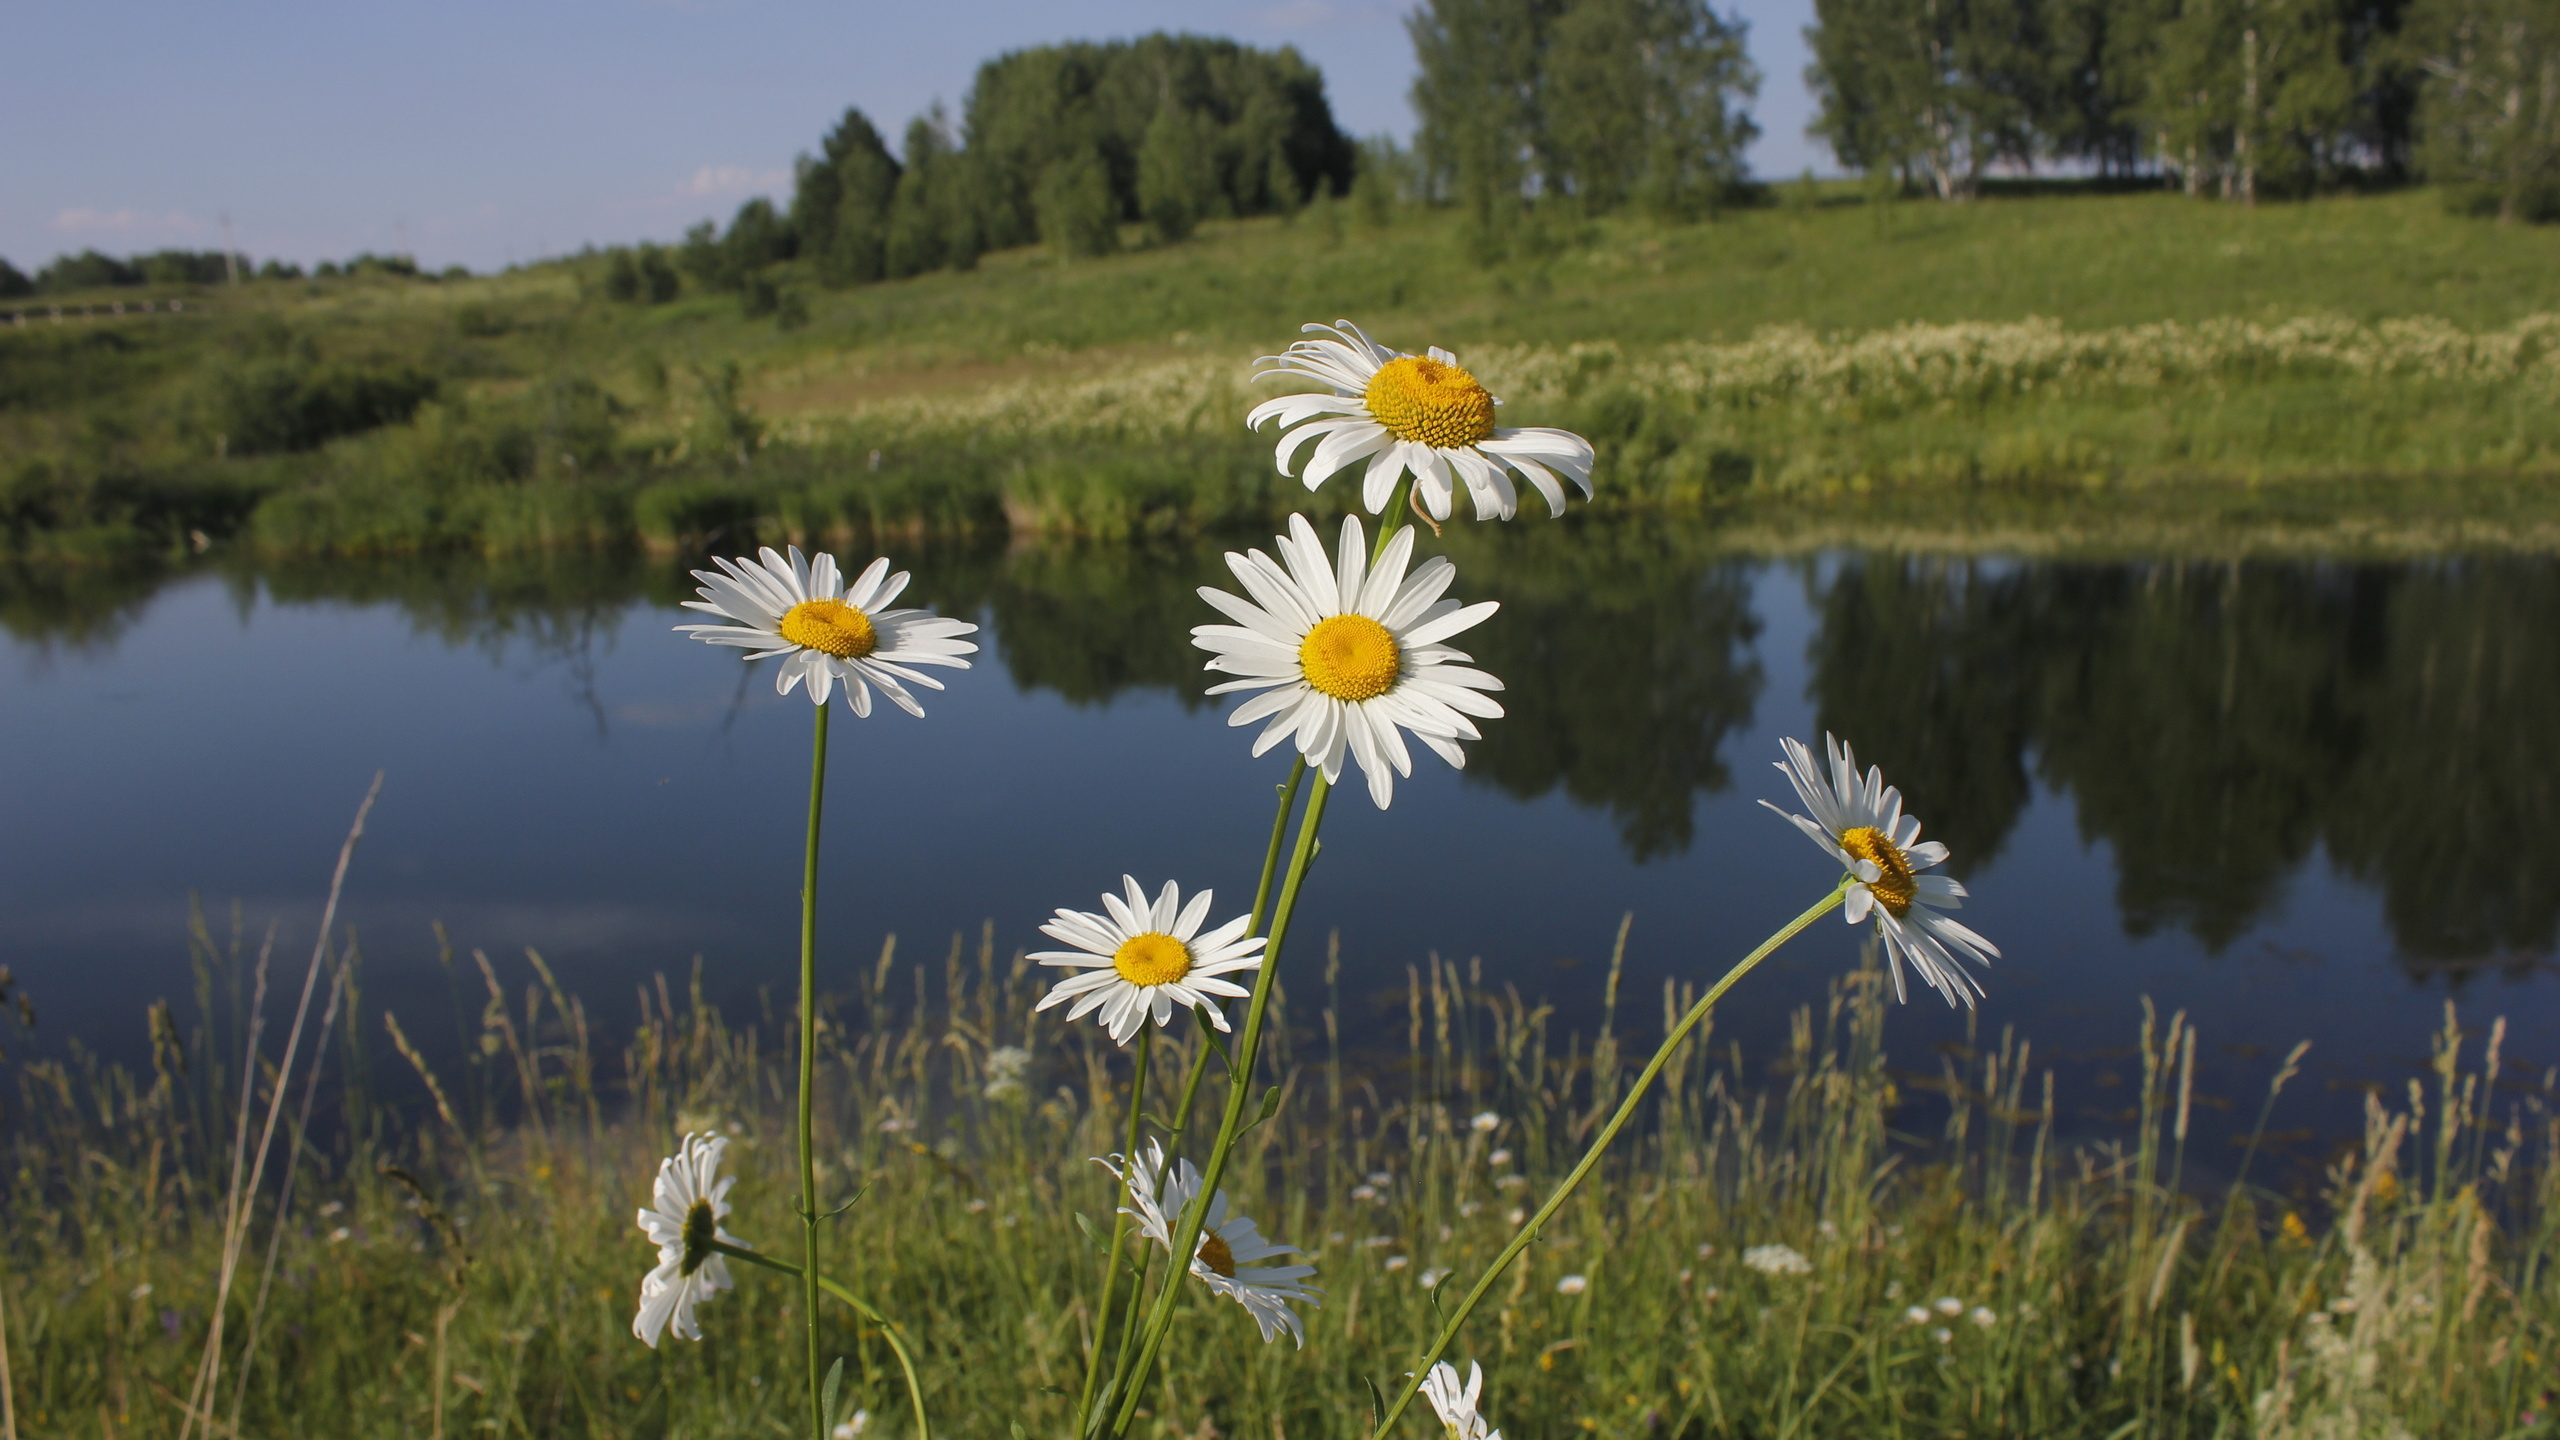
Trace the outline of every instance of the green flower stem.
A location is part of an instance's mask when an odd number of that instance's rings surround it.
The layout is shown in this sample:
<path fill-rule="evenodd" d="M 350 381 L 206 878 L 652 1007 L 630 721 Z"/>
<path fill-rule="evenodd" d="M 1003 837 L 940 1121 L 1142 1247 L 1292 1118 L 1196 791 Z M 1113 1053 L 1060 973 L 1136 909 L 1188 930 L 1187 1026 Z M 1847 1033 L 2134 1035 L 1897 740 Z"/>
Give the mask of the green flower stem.
<path fill-rule="evenodd" d="M 1279 788 L 1279 800 L 1245 933 L 1258 933 L 1265 914 L 1287 835 L 1287 823 L 1295 808 L 1308 767 L 1302 754 L 1294 758 L 1287 781 Z M 1182 1137 L 1187 1132 L 1197 1095 L 1213 1051 L 1204 1034 L 1185 1079 L 1171 1130 L 1165 1141 L 1165 1164 L 1153 1178 L 1157 1194 L 1161 1194 L 1166 1173 L 1178 1155 Z M 1129 1299 L 1129 1313 L 1121 1328 L 1125 1336 L 1134 1328 L 1151 1255 L 1141 1252 L 1137 1285 Z M 1109 1395 L 1118 1396 L 1137 1353 L 1135 1346 L 1122 1346 Z M 1079 1412 L 1078 1435 L 1090 1433 L 1092 1397 L 1089 1393 Z M 1137 1163 L 1134 1131 L 1128 1154 L 1129 1164 Z M 1098 1322 L 1107 1325 L 1110 1317 L 1107 1308 L 1098 1315 Z"/>
<path fill-rule="evenodd" d="M 1297 844 L 1274 917 L 1233 1068 L 1221 1128 L 1204 1172 L 1202 1187 L 1177 1228 L 1170 1254 L 1185 1257 L 1197 1243 L 1206 1209 L 1223 1176 L 1227 1160 L 1241 1129 L 1241 1117 L 1258 1057 L 1264 1015 L 1296 896 L 1316 847 L 1315 840 L 1330 787 L 1320 776 L 1300 825 Z M 1116 1379 L 1117 1411 L 1108 1433 L 1123 1434 L 1134 1415 L 1135 1396 L 1150 1372 L 1164 1337 L 1187 1264 L 1176 1263 L 1158 1297 L 1141 1344 L 1125 1353 Z M 1275 821 L 1252 914 L 1257 924 L 1269 898 L 1283 830 L 1307 766 L 1303 755 L 1295 759 Z M 1211 1048 L 1204 1043 L 1189 1075 L 1166 1162 L 1170 1168 Z M 1390 521 L 1400 500 L 1410 495 L 1413 483 L 1407 479 L 1381 515 L 1368 560 L 1373 571 L 1400 525 Z M 1164 1175 L 1155 1177 L 1161 1194 Z"/>
<path fill-rule="evenodd" d="M 840 1301 L 876 1328 L 893 1351 L 901 1367 L 918 1427 L 918 1440 L 930 1440 L 930 1428 L 920 1383 L 912 1358 L 896 1326 L 845 1287 L 828 1278 L 746 1248 L 714 1240 L 710 1248 L 723 1255 L 803 1279 L 812 1290 L 821 1290 Z"/>
<path fill-rule="evenodd" d="M 1371 1440 L 1385 1440 L 1433 1365 L 1440 1359 L 1474 1308 L 1597 1164 L 1616 1136 L 1632 1117 L 1649 1088 L 1690 1033 L 1727 991 L 1766 957 L 1827 912 L 1842 904 L 1853 877 L 1845 876 L 1829 894 L 1787 924 L 1731 968 L 1705 995 L 1692 1005 L 1666 1037 L 1580 1161 L 1490 1265 L 1450 1316 L 1428 1351 L 1423 1354 L 1374 1432 Z"/>
<path fill-rule="evenodd" d="M 801 902 L 801 937 L 799 985 L 800 1035 L 797 1106 L 797 1141 L 801 1178 L 800 1208 L 804 1222 L 803 1266 L 805 1323 L 805 1352 L 810 1411 L 816 1440 L 829 1440 L 820 1369 L 819 1285 L 819 1216 L 813 1132 L 816 1025 L 816 911 L 820 836 L 831 705 L 814 706 L 813 752 Z"/>
<path fill-rule="evenodd" d="M 1103 1356 L 1108 1341 L 1112 1302 L 1128 1229 L 1128 1216 L 1124 1208 L 1115 1206 L 1113 1235 L 1105 1265 L 1100 1298 L 1095 1311 L 1096 1329 L 1078 1409 L 1078 1434 L 1082 1432 L 1093 1405 Z M 1123 1156 L 1125 1165 L 1135 1166 L 1150 1060 L 1153 1026 L 1142 1024 L 1138 1035 Z"/>
<path fill-rule="evenodd" d="M 1307 869 L 1313 857 L 1331 787 L 1320 773 L 1311 789 L 1288 870 L 1275 907 L 1263 964 L 1259 968 L 1228 1089 L 1220 1130 L 1203 1171 L 1200 1191 L 1185 1208 L 1168 1249 L 1172 1260 L 1167 1281 L 1159 1291 L 1141 1338 L 1138 1357 L 1107 1434 L 1115 1436 L 1125 1433 L 1170 1325 L 1190 1258 L 1196 1249 L 1209 1203 L 1221 1183 L 1227 1162 L 1244 1127 L 1245 1109 L 1282 946 Z"/>

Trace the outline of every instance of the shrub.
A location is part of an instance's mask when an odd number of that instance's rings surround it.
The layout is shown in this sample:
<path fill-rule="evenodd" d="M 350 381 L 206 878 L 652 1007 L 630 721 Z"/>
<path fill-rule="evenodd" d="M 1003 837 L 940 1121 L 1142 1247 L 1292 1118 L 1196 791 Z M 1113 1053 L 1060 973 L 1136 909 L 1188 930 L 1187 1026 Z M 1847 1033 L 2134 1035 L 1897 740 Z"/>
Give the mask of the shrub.
<path fill-rule="evenodd" d="M 1080 257 L 1106 255 L 1118 249 L 1117 216 L 1106 167 L 1100 154 L 1087 150 L 1076 156 L 1053 163 L 1043 171 L 1034 196 L 1042 242 L 1059 256 Z"/>
<path fill-rule="evenodd" d="M 339 363 L 314 364 L 296 357 L 253 362 L 224 370 L 216 377 L 206 427 L 221 438 L 217 445 L 228 453 L 249 454 L 290 452 L 311 449 L 332 439 L 408 420 L 437 390 L 436 378 L 408 366 L 373 367 Z"/>

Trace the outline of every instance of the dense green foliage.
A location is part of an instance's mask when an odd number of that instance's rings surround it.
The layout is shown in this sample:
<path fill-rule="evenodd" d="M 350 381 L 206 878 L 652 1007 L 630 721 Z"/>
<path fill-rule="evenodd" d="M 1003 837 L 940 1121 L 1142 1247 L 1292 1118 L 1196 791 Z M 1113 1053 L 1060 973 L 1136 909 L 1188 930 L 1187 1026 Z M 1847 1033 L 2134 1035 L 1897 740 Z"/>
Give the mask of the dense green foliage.
<path fill-rule="evenodd" d="M 2162 174 L 2193 195 L 2212 191 L 2241 200 L 2330 186 L 2360 175 L 2399 179 L 2414 170 L 2455 189 L 2452 198 L 2514 218 L 2560 211 L 2560 16 L 2537 0 L 1952 0 L 1920 7 L 1895 0 L 1818 0 L 1811 80 L 1823 105 L 1817 128 L 1844 163 L 1952 198 L 1974 195 L 1992 166 L 2072 159 L 2113 174 Z"/>
<path fill-rule="evenodd" d="M 1220 39 L 1158 33 L 1134 41 L 1037 47 L 1003 55 L 982 65 L 964 103 L 959 136 L 938 107 L 910 122 L 900 157 L 860 109 L 849 109 L 813 155 L 801 157 L 787 211 L 759 198 L 745 203 L 724 232 L 706 222 L 687 237 L 685 267 L 707 288 L 748 291 L 765 267 L 796 259 L 821 284 L 840 287 L 901 278 L 940 268 L 968 270 L 985 251 L 1039 243 L 1064 256 L 1094 256 L 1118 249 L 1122 225 L 1141 222 L 1163 244 L 1184 241 L 1202 220 L 1292 213 L 1309 195 L 1348 192 L 1354 176 L 1354 148 L 1334 125 L 1319 73 L 1290 48 L 1268 53 Z"/>
<path fill-rule="evenodd" d="M 1417 146 L 1430 190 L 1455 198 L 1476 226 L 1479 247 L 1497 253 L 1514 242 L 1521 199 L 1533 179 L 1538 194 L 1569 199 L 1588 214 L 1636 204 L 1660 216 L 1690 217 L 1732 197 L 1746 180 L 1741 155 L 1758 130 L 1742 110 L 1760 80 L 1744 53 L 1742 24 L 1722 18 L 1700 0 L 1430 0 L 1407 19 L 1421 70 L 1412 95 L 1421 123 Z"/>
<path fill-rule="evenodd" d="M 2560 12 L 2536 0 L 2469 0 L 2465 3 L 2434 5 L 2422 11 L 2415 37 L 2429 85 L 2419 160 L 2427 173 L 2454 187 L 2457 199 L 2506 219 L 2560 220 Z"/>

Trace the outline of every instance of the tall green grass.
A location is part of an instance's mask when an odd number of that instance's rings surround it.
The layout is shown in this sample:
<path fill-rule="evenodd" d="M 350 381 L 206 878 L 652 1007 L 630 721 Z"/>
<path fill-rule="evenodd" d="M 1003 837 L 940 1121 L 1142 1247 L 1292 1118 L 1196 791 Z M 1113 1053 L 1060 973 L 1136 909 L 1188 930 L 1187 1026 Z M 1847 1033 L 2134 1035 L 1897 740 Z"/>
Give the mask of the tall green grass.
<path fill-rule="evenodd" d="M 2366 1127 L 2309 1195 L 2270 1191 L 2253 1135 L 2238 1185 L 2203 1195 L 2185 1185 L 2196 1030 L 2183 1017 L 2129 1016 L 2141 1074 L 2130 1123 L 2094 1141 L 2066 1135 L 2032 1046 L 2007 1032 L 1927 1058 L 1893 1051 L 1894 1007 L 1871 957 L 1780 1035 L 1715 1034 L 1683 1055 L 1630 1143 L 1524 1261 L 1459 1346 L 1487 1366 L 1491 1416 L 1511 1435 L 2185 1437 L 2537 1434 L 2556 1326 L 2552 1081 L 2501 1070 L 2501 1032 L 2466 1034 L 2447 1013 L 2430 1081 L 2370 1098 Z M 753 1271 L 702 1310 L 709 1340 L 649 1351 L 627 1329 L 648 1250 L 629 1221 L 678 1131 L 713 1127 L 736 1137 L 736 1234 L 777 1246 L 792 1228 L 786 1016 L 728 1017 L 664 976 L 642 990 L 624 1042 L 540 963 L 445 955 L 452 1015 L 376 1009 L 352 950 L 337 975 L 321 1121 L 278 1151 L 296 1181 L 290 1209 L 253 1211 L 214 1418 L 248 1436 L 752 1436 L 785 1432 L 796 1413 L 794 1289 Z M 1556 1034 L 1547 1008 L 1441 962 L 1402 973 L 1401 1047 L 1346 1054 L 1343 987 L 1380 988 L 1332 962 L 1294 974 L 1268 1062 L 1288 1101 L 1251 1139 L 1233 1186 L 1267 1230 L 1314 1253 L 1327 1294 L 1303 1351 L 1262 1345 L 1236 1308 L 1198 1297 L 1143 1412 L 1148 1434 L 1363 1435 L 1368 1378 L 1385 1384 L 1433 1322 L 1438 1272 L 1482 1263 L 1606 1112 L 1652 1034 L 1656 996 L 1621 995 L 1614 963 L 1597 1033 Z M 940 964 L 901 963 L 893 942 L 827 1003 L 821 1029 L 824 1187 L 861 1200 L 828 1236 L 845 1279 L 920 1341 L 941 1433 L 1056 1435 L 1068 1423 L 1112 1189 L 1101 1168 L 1128 1084 L 1123 1054 L 1030 1009 L 1044 976 L 956 938 Z M 197 1021 L 154 1010 L 149 1075 L 75 1058 L 23 1064 L 10 1136 L 1 1285 L 18 1424 L 25 1435 L 173 1436 L 206 1333 L 241 1102 L 265 1115 L 274 1074 L 243 1040 L 258 965 L 236 929 L 223 943 L 199 930 Z M 906 1432 L 890 1356 L 835 1314 L 827 1336 L 878 1436 Z M 2282 1116 L 2289 1067 L 2272 1075 L 2256 1135 Z M 1745 1260 L 1769 1244 L 1803 1256 L 1804 1274 Z M 1157 1049 L 1169 1082 L 1194 1036 Z"/>

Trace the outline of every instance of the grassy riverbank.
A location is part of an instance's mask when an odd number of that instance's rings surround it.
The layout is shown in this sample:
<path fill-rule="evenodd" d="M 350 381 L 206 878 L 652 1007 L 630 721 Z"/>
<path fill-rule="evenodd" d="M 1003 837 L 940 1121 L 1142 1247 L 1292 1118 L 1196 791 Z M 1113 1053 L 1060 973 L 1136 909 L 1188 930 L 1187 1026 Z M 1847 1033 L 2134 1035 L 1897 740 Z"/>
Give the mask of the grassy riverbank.
<path fill-rule="evenodd" d="M 694 545 L 757 538 L 1024 532 L 1117 537 L 1263 520 L 1305 499 L 1239 424 L 1250 357 L 1289 340 L 1300 320 L 1350 314 L 1393 343 L 1452 345 L 1510 400 L 1507 421 L 1576 426 L 1601 445 L 1604 507 L 1773 516 L 1880 491 L 2047 496 L 2196 485 L 2387 486 L 2441 518 L 2481 479 L 2546 488 L 2560 471 L 2560 274 L 2550 230 L 2464 220 L 2415 192 L 2243 209 L 2154 194 L 2037 195 L 1956 207 L 1811 197 L 1686 226 L 1545 220 L 1522 256 L 1487 268 L 1468 261 L 1452 216 L 1409 209 L 1376 224 L 1343 206 L 1210 227 L 1184 245 L 1062 265 L 1033 250 L 992 255 L 976 270 L 831 292 L 782 266 L 778 308 L 753 315 L 734 296 L 689 293 L 657 306 L 606 299 L 601 258 L 555 262 L 485 279 L 358 277 L 114 296 L 129 312 L 0 327 L 0 544 L 22 556 L 145 554 L 230 542 L 282 553 Z"/>
<path fill-rule="evenodd" d="M 1459 1347 L 1487 1364 L 1492 1417 L 1512 1434 L 1688 1437 L 2537 1435 L 2560 1320 L 2548 1083 L 2499 1077 L 2497 1038 L 2446 1030 L 2424 1091 L 2376 1096 L 2363 1142 L 2339 1144 L 2326 1174 L 2258 1147 L 2194 1162 L 2246 1173 L 2228 1194 L 2184 1194 L 2192 1036 L 2177 1019 L 2141 1024 L 2126 1117 L 2098 1144 L 2069 1141 L 2031 1051 L 2008 1038 L 1934 1057 L 1889 1053 L 1892 1007 L 1869 969 L 1780 1039 L 1715 1035 L 1673 1069 L 1652 1122 L 1528 1255 Z M 797 1353 L 792 1288 L 754 1270 L 702 1311 L 710 1339 L 651 1352 L 629 1336 L 631 1299 L 650 1254 L 628 1219 L 676 1130 L 714 1126 L 736 1136 L 736 1234 L 778 1246 L 791 1228 L 786 1057 L 771 1018 L 743 1028 L 661 980 L 618 1055 L 594 1040 L 605 1020 L 533 967 L 454 961 L 455 1015 L 383 1017 L 355 989 L 337 998 L 314 1144 L 292 1144 L 299 1083 L 264 1193 L 294 1187 L 273 1239 L 271 1201 L 247 1231 L 213 1412 L 248 1435 L 744 1436 L 788 1433 L 798 1391 L 772 1358 Z M 1364 1435 L 1365 1377 L 1384 1383 L 1435 1316 L 1430 1279 L 1481 1264 L 1572 1155 L 1656 1034 L 1655 998 L 1626 996 L 1597 1035 L 1554 1035 L 1544 1009 L 1470 986 L 1457 966 L 1407 975 L 1403 1055 L 1349 1061 L 1336 1050 L 1337 976 L 1310 968 L 1266 1057 L 1291 1098 L 1249 1148 L 1239 1194 L 1270 1231 L 1313 1252 L 1326 1293 L 1303 1353 L 1262 1345 L 1234 1307 L 1202 1300 L 1140 1422 L 1146 1435 Z M 917 1339 L 942 1435 L 1057 1434 L 1072 1402 L 1096 1264 L 1075 1216 L 1108 1223 L 1109 1183 L 1085 1157 L 1113 1150 L 1122 1057 L 1028 1008 L 1038 977 L 957 943 L 908 993 L 888 957 L 832 1005 L 823 1028 L 821 1170 L 829 1194 L 863 1196 L 830 1241 L 848 1279 Z M 17 1076 L 0 1280 L 17 1425 L 30 1436 L 173 1436 L 212 1314 L 240 1097 L 242 948 L 204 942 L 199 1025 L 155 1016 L 156 1074 L 35 1063 Z M 880 1435 L 909 1434 L 889 1354 L 843 1325 L 826 1336 Z M 1744 1262 L 1761 1245 L 1789 1246 L 1809 1268 Z"/>

